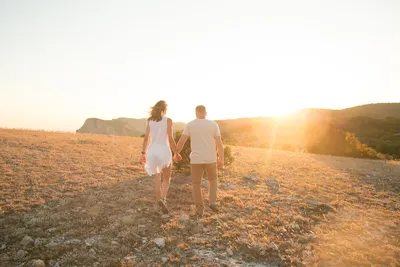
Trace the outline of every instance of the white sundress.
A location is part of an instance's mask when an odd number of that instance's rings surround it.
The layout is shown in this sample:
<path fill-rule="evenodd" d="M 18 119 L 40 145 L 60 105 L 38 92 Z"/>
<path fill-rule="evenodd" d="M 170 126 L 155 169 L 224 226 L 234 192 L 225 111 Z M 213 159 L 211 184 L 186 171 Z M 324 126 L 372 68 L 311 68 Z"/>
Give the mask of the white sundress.
<path fill-rule="evenodd" d="M 161 121 L 158 122 L 149 120 L 151 142 L 148 148 L 145 167 L 146 172 L 150 175 L 154 175 L 161 172 L 162 169 L 168 167 L 172 162 L 172 153 L 170 148 L 168 135 L 167 132 L 167 117 L 163 116 Z"/>

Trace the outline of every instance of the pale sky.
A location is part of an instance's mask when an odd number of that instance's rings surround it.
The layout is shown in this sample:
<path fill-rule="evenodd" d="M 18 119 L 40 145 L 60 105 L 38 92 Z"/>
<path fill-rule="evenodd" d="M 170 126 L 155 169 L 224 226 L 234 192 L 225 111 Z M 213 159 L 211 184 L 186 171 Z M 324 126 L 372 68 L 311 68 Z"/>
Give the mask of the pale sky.
<path fill-rule="evenodd" d="M 383 102 L 400 102 L 400 0 L 337 0 L 293 1 L 271 0 L 154 1 L 44 0 L 0 0 L 0 127 L 76 131 L 88 117 L 107 119 L 122 117 L 141 118 L 146 116 L 150 106 L 162 99 L 169 103 L 168 116 L 174 120 L 186 122 L 194 117 L 194 106 L 202 104 L 208 108 L 209 119 L 219 119 L 258 116 L 282 115 L 300 108 L 314 107 L 339 109 L 361 104 Z"/>

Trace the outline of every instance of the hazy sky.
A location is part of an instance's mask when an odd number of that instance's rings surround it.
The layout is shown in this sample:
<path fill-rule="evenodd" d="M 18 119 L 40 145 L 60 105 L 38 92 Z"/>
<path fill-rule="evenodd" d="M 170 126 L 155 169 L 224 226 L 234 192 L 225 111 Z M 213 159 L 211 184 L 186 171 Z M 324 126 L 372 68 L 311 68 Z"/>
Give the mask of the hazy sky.
<path fill-rule="evenodd" d="M 88 116 L 108 119 L 120 117 L 145 117 L 150 106 L 162 98 L 169 103 L 168 115 L 175 121 L 187 121 L 194 117 L 194 107 L 199 104 L 207 105 L 210 119 L 215 119 L 284 114 L 299 108 L 309 107 L 342 108 L 366 103 L 383 102 L 400 102 L 400 0 L 378 0 L 286 1 L 278 0 L 206 1 L 115 1 L 58 0 L 38 1 L 0 0 L 0 127 L 14 127 L 73 131 L 79 128 Z"/>

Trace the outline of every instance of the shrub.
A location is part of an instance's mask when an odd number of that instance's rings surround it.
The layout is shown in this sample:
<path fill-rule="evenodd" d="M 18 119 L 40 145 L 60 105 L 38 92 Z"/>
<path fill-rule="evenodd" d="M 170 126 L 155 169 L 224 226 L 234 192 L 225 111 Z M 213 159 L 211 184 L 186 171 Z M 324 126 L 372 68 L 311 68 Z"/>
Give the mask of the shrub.
<path fill-rule="evenodd" d="M 174 163 L 174 167 L 178 170 L 176 171 L 189 173 L 190 171 L 190 152 L 191 154 L 190 140 L 188 140 L 185 144 L 181 152 L 182 159 L 180 162 Z M 228 146 L 224 146 L 224 162 L 225 166 L 229 166 L 234 162 L 234 158 L 232 154 L 231 148 Z M 175 133 L 175 140 L 177 143 L 182 135 L 182 131 L 180 131 Z"/>

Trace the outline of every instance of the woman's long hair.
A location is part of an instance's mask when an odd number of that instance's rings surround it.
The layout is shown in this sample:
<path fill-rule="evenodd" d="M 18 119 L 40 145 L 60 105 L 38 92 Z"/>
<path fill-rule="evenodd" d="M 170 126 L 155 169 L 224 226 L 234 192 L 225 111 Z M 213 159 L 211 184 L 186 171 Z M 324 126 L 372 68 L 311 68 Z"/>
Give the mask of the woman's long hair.
<path fill-rule="evenodd" d="M 157 122 L 162 120 L 162 116 L 165 115 L 167 109 L 167 105 L 166 101 L 162 100 L 160 100 L 152 107 L 150 112 L 150 116 L 148 119 L 148 121 L 155 121 Z"/>

